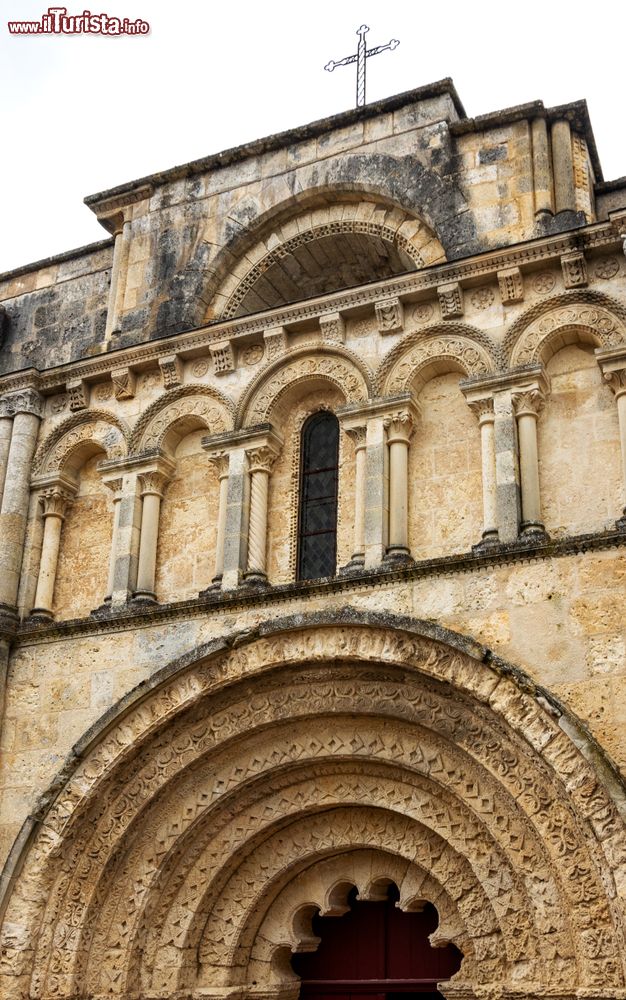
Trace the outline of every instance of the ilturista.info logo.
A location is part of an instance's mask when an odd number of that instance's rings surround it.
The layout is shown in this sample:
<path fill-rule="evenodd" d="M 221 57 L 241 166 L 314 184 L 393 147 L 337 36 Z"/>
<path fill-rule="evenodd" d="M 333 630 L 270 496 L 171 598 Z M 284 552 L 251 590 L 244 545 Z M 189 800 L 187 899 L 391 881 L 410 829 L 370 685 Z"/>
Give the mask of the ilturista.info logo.
<path fill-rule="evenodd" d="M 79 14 L 68 14 L 66 7 L 50 7 L 38 21 L 7 21 L 9 33 L 16 35 L 84 34 L 90 34 L 112 36 L 135 35 L 147 35 L 150 31 L 150 24 L 142 19 L 121 18 L 103 13 L 96 13 L 86 10 Z"/>

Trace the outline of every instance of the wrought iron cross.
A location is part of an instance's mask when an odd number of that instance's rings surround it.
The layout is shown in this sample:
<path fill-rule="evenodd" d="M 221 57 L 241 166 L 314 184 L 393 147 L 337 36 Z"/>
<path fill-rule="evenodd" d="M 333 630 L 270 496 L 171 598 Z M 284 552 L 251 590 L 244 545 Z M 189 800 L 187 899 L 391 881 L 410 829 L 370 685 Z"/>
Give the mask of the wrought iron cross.
<path fill-rule="evenodd" d="M 357 32 L 359 41 L 356 53 L 338 61 L 330 60 L 324 68 L 331 73 L 335 68 L 357 62 L 357 78 L 356 97 L 357 107 L 362 107 L 365 103 L 366 79 L 366 58 L 387 50 L 395 50 L 400 43 L 398 39 L 392 39 L 387 44 L 378 46 L 367 50 L 365 36 L 369 29 L 368 25 L 361 25 Z"/>

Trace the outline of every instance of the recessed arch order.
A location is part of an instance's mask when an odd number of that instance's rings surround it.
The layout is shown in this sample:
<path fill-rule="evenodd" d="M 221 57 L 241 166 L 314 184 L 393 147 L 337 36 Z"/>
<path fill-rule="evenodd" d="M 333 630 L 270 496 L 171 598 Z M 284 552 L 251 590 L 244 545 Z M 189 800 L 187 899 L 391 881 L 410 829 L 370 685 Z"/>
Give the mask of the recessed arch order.
<path fill-rule="evenodd" d="M 456 945 L 465 956 L 459 972 L 445 987 L 446 997 L 480 997 L 496 989 L 524 995 L 571 998 L 625 995 L 620 904 L 626 846 L 619 802 L 625 793 L 598 747 L 586 744 L 578 723 L 526 676 L 489 656 L 484 648 L 426 622 L 347 610 L 285 619 L 195 650 L 128 695 L 74 749 L 73 762 L 46 798 L 48 806 L 23 832 L 9 858 L 0 989 L 7 1000 L 42 998 L 174 996 L 198 990 L 281 997 L 293 984 L 280 956 L 307 937 L 303 908 L 341 906 L 341 884 L 360 884 L 370 893 L 379 881 L 395 880 L 405 909 L 434 901 L 440 913 L 439 941 Z M 361 863 L 369 856 L 369 881 Z"/>

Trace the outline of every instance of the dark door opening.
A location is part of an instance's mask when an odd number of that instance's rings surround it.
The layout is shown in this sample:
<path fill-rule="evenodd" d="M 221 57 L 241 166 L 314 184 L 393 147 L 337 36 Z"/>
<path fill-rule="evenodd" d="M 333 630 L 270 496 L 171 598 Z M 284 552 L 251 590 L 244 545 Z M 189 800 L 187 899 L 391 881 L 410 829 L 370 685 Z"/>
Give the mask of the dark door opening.
<path fill-rule="evenodd" d="M 291 966 L 301 979 L 301 1000 L 407 1000 L 411 997 L 421 1000 L 442 1000 L 436 984 L 448 979 L 458 971 L 463 955 L 453 944 L 434 949 L 427 938 L 438 926 L 438 916 L 435 907 L 428 903 L 420 913 L 405 913 L 395 906 L 400 894 L 392 884 L 386 900 L 377 902 L 356 901 L 356 888 L 348 896 L 349 912 L 340 917 L 314 917 L 313 933 L 321 939 L 317 951 L 294 955 Z"/>

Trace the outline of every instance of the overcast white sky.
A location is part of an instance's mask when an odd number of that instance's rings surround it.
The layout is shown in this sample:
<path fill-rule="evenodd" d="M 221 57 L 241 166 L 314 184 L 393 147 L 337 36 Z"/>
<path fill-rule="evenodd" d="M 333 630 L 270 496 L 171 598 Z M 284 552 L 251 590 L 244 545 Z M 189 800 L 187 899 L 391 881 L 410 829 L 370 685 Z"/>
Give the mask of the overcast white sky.
<path fill-rule="evenodd" d="M 66 0 L 69 15 L 89 10 L 150 22 L 150 35 L 136 37 L 58 36 L 20 37 L 8 35 L 7 20 L 40 19 L 52 0 L 0 0 L 0 169 L 2 173 L 0 272 L 107 236 L 81 198 L 119 183 L 350 108 L 354 102 L 355 74 L 352 66 L 325 73 L 325 63 L 356 51 L 356 27 L 369 24 L 368 46 L 400 38 L 400 47 L 368 60 L 368 102 L 451 75 L 470 117 L 539 98 L 549 105 L 587 98 L 606 180 L 626 173 L 623 66 L 614 44 L 626 27 L 622 3 L 612 6 L 610 18 L 596 17 L 588 0 L 524 0 L 517 4 L 487 0 L 450 0 L 441 3 L 357 0 L 268 0 L 195 3 L 191 0 L 92 0 L 91 4 Z M 610 20 L 611 38 L 604 32 Z"/>

